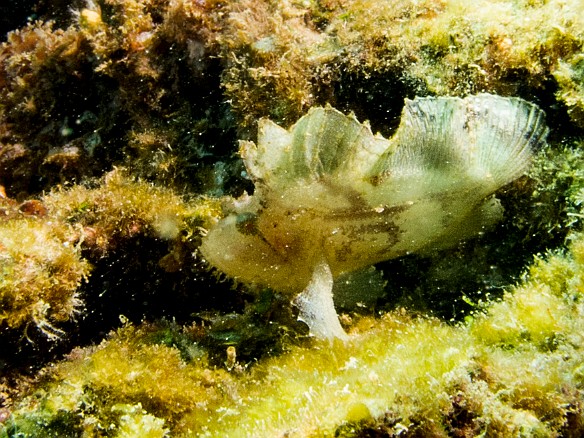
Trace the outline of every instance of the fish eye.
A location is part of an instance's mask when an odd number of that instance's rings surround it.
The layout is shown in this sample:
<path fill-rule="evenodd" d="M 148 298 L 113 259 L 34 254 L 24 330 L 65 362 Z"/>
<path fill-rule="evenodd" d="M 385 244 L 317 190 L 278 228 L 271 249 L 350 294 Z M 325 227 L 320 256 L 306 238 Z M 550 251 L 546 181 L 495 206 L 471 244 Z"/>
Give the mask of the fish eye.
<path fill-rule="evenodd" d="M 258 215 L 254 213 L 242 213 L 237 215 L 235 222 L 235 225 L 238 232 L 245 235 L 258 235 L 259 233 L 257 226 Z"/>

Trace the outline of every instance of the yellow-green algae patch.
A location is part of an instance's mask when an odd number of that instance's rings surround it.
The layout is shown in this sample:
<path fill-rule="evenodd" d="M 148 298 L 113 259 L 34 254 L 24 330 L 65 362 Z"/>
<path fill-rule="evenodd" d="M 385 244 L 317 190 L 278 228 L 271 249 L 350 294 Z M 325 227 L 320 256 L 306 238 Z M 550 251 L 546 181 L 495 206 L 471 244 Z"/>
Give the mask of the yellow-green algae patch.
<path fill-rule="evenodd" d="M 267 361 L 254 369 L 248 391 L 238 415 L 225 420 L 221 430 L 210 434 L 217 437 L 227 430 L 234 436 L 276 436 L 287 433 L 293 436 L 308 436 L 319 433 L 333 434 L 337 427 L 347 421 L 369 420 L 384 415 L 392 405 L 399 406 L 402 428 L 410 427 L 413 417 L 425 418 L 430 422 L 440 422 L 440 411 L 450 404 L 444 385 L 444 376 L 468 364 L 473 350 L 470 337 L 462 330 L 453 328 L 429 319 L 411 320 L 405 316 L 390 314 L 378 321 L 366 320 L 361 322 L 363 332 L 354 334 L 348 343 L 336 342 L 332 345 L 325 343 L 316 345 L 311 349 L 295 350 L 283 357 Z M 243 425 L 240 416 L 248 419 Z M 253 385 L 255 379 L 263 384 Z"/>
<path fill-rule="evenodd" d="M 351 328 L 349 342 L 320 342 L 292 347 L 279 357 L 261 359 L 246 371 L 236 367 L 210 367 L 202 350 L 186 362 L 176 349 L 154 343 L 148 327 L 125 327 L 97 347 L 74 350 L 67 360 L 48 369 L 36 392 L 15 405 L 12 418 L 4 423 L 3 437 L 20 430 L 24 436 L 34 436 L 34 426 L 52 430 L 65 427 L 56 420 L 66 415 L 84 436 L 114 436 L 124 427 L 121 413 L 133 406 L 133 420 L 159 424 L 159 436 L 192 436 L 270 437 L 277 436 L 367 436 L 374 431 L 392 436 L 576 436 L 584 431 L 584 415 L 582 402 L 584 379 L 584 307 L 581 299 L 584 288 L 584 236 L 574 236 L 568 251 L 536 260 L 523 283 L 465 323 L 454 327 L 434 318 L 414 317 L 401 309 L 378 318 L 364 317 Z"/>
<path fill-rule="evenodd" d="M 71 433 L 71 430 L 82 431 L 87 436 L 124 436 L 124 430 L 141 428 L 136 423 L 140 418 L 157 430 L 165 433 L 166 427 L 201 430 L 206 425 L 209 415 L 231 398 L 232 377 L 225 371 L 209 369 L 204 359 L 200 358 L 188 365 L 181 359 L 178 350 L 161 345 L 147 344 L 149 329 L 138 329 L 128 326 L 97 347 L 72 350 L 68 359 L 49 370 L 52 382 L 47 387 L 40 389 L 28 400 L 30 404 L 16 415 L 14 429 L 10 432 L 10 421 L 1 429 L 0 436 L 12 433 L 19 433 L 23 436 L 36 436 L 41 432 Z M 58 416 L 76 416 L 78 424 L 68 430 L 55 424 Z M 151 436 L 164 436 L 159 433 Z"/>
<path fill-rule="evenodd" d="M 58 336 L 60 331 L 54 324 L 72 318 L 79 309 L 81 302 L 77 290 L 82 281 L 90 274 L 90 264 L 80 256 L 79 248 L 74 246 L 69 239 L 71 232 L 64 224 L 53 224 L 38 217 L 27 217 L 4 221 L 0 221 L 0 327 L 19 328 L 33 324 L 49 337 Z"/>
<path fill-rule="evenodd" d="M 219 214 L 219 201 L 202 199 L 187 201 L 169 188 L 162 188 L 129 176 L 122 169 L 117 169 L 104 176 L 95 187 L 78 185 L 65 189 L 56 189 L 38 200 L 26 201 L 18 208 L 11 199 L 3 199 L 0 208 L 3 216 L 0 221 L 0 328 L 19 329 L 26 333 L 29 326 L 35 327 L 53 340 L 64 334 L 57 324 L 73 319 L 83 304 L 84 297 L 78 289 L 85 280 L 89 280 L 93 263 L 104 256 L 119 257 L 124 251 L 124 243 L 133 238 L 150 238 L 169 242 L 169 253 L 158 262 L 167 272 L 181 269 L 185 253 L 194 250 L 194 243 L 201 227 L 207 227 Z M 36 208 L 39 214 L 32 214 Z"/>
<path fill-rule="evenodd" d="M 207 227 L 219 214 L 219 201 L 204 199 L 189 203 L 171 189 L 158 186 L 130 176 L 123 169 L 117 169 L 105 175 L 97 188 L 92 188 L 82 185 L 76 185 L 66 190 L 56 190 L 44 199 L 45 204 L 59 220 L 83 226 L 87 244 L 102 248 L 104 251 L 121 240 L 139 235 L 148 235 L 152 237 L 170 240 L 178 238 L 181 231 L 190 234 L 196 231 L 195 226 Z"/>
<path fill-rule="evenodd" d="M 278 2 L 244 0 L 227 4 L 228 19 L 220 40 L 225 66 L 223 81 L 227 94 L 233 98 L 233 107 L 245 125 L 253 125 L 255 119 L 263 115 L 282 122 L 295 120 L 310 107 L 323 102 L 344 102 L 353 85 L 357 91 L 362 86 L 365 109 L 374 103 L 375 93 L 381 94 L 378 98 L 388 100 L 407 89 L 414 94 L 465 95 L 482 92 L 506 95 L 517 95 L 526 89 L 550 92 L 550 84 L 559 85 L 555 98 L 565 103 L 574 123 L 583 126 L 582 75 L 581 53 L 584 42 L 583 2 L 579 0 L 513 1 L 424 0 L 418 1 L 334 0 L 318 2 L 282 1 Z M 359 103 L 353 101 L 348 103 L 352 109 L 359 110 Z"/>

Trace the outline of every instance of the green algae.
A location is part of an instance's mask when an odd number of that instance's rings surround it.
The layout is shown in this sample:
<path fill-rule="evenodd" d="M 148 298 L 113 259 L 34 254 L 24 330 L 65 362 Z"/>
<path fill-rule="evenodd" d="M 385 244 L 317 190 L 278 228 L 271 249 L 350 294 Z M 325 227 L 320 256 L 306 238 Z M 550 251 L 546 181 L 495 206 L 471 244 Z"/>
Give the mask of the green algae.
<path fill-rule="evenodd" d="M 558 100 L 563 102 L 567 106 L 567 111 L 570 117 L 580 128 L 584 127 L 584 56 L 580 52 L 575 55 L 560 62 L 558 68 L 554 72 L 554 77 L 559 85 L 559 89 L 557 93 Z"/>
<path fill-rule="evenodd" d="M 203 358 L 189 365 L 181 360 L 178 350 L 161 345 L 148 343 L 149 329 L 126 327 L 111 339 L 95 347 L 71 352 L 68 361 L 64 361 L 51 372 L 54 383 L 31 396 L 40 402 L 37 406 L 30 406 L 30 411 L 16 417 L 3 428 L 3 435 L 37 436 L 47 430 L 59 430 L 60 436 L 72 436 L 82 430 L 85 436 L 139 436 L 129 434 L 129 430 L 154 429 L 153 436 L 164 436 L 163 432 L 169 425 L 174 428 L 189 418 L 188 426 L 201 428 L 205 425 L 207 415 L 219 407 L 231 385 L 231 378 L 226 371 L 207 369 Z M 59 418 L 68 414 L 78 420 L 73 424 L 59 424 Z"/>
<path fill-rule="evenodd" d="M 169 429 L 172 436 L 357 436 L 367 436 L 368 431 L 377 430 L 389 435 L 418 436 L 444 436 L 461 433 L 494 436 L 552 436 L 581 433 L 584 423 L 582 407 L 583 330 L 584 237 L 576 235 L 568 252 L 551 254 L 533 264 L 525 280 L 502 298 L 465 324 L 450 326 L 439 320 L 425 317 L 414 318 L 402 309 L 377 318 L 365 317 L 353 325 L 349 342 L 321 342 L 295 347 L 277 357 L 260 360 L 242 375 L 209 366 L 204 357 L 183 361 L 177 349 L 150 342 L 152 328 L 127 326 L 96 347 L 75 350 L 67 360 L 48 370 L 36 393 L 21 401 L 4 427 L 4 435 L 20 430 L 26 436 L 38 436 L 30 429 L 31 418 L 45 418 L 36 424 L 40 430 L 64 417 L 77 418 L 73 430 L 83 429 L 85 436 L 114 436 L 126 427 L 118 405 L 140 406 L 134 421 L 152 422 Z"/>
<path fill-rule="evenodd" d="M 573 121 L 581 125 L 578 92 L 581 83 L 577 61 L 583 45 L 581 2 L 548 1 L 539 3 L 511 1 L 499 2 L 475 2 L 432 0 L 418 2 L 353 0 L 320 2 L 247 2 L 226 7 L 230 14 L 222 42 L 229 52 L 224 80 L 227 93 L 234 98 L 234 107 L 244 124 L 249 126 L 257 117 L 268 116 L 277 121 L 292 123 L 310 107 L 323 102 L 346 102 L 347 108 L 366 112 L 375 101 L 374 90 L 392 77 L 395 85 L 387 98 L 431 94 L 461 96 L 481 92 L 509 95 L 544 95 L 559 87 L 556 97 L 567 104 Z M 350 90 L 345 82 L 346 78 L 357 78 L 363 102 L 348 100 L 343 94 Z M 267 54 L 257 48 L 255 41 L 272 41 Z M 267 20 L 266 15 L 275 16 L 276 20 Z M 275 103 L 269 109 L 264 102 Z"/>
<path fill-rule="evenodd" d="M 113 252 L 120 256 L 128 239 L 149 238 L 170 242 L 170 251 L 160 262 L 167 270 L 176 270 L 180 268 L 189 244 L 194 249 L 198 231 L 218 214 L 218 207 L 215 201 L 186 202 L 171 190 L 158 188 L 127 176 L 119 169 L 108 174 L 96 189 L 81 185 L 51 192 L 38 201 L 24 202 L 19 209 L 8 201 L 4 210 L 5 218 L 0 223 L 0 325 L 13 329 L 27 330 L 31 324 L 53 340 L 64 334 L 54 323 L 71 320 L 80 313 L 84 298 L 79 291 L 80 285 L 90 277 L 92 265 Z M 42 214 L 25 214 L 30 205 L 39 210 Z"/>
<path fill-rule="evenodd" d="M 56 227 L 39 218 L 24 218 L 0 223 L 0 326 L 20 329 L 26 331 L 29 325 L 35 326 L 50 338 L 58 337 L 62 333 L 55 324 L 72 318 L 80 312 L 81 302 L 77 289 L 90 273 L 90 264 L 80 257 L 79 250 L 68 239 L 71 234 L 66 227 Z"/>

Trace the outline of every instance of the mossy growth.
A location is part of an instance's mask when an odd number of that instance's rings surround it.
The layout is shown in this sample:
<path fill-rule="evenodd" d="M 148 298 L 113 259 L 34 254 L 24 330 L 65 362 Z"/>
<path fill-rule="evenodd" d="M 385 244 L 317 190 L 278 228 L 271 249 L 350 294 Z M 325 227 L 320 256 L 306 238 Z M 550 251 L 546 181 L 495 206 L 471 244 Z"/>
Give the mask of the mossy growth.
<path fill-rule="evenodd" d="M 581 128 L 584 128 L 584 54 L 579 53 L 560 62 L 558 67 L 554 72 L 554 77 L 559 84 L 559 88 L 556 94 L 558 100 L 564 103 L 567 108 L 568 113 L 573 122 Z"/>
<path fill-rule="evenodd" d="M 71 320 L 80 310 L 85 297 L 80 294 L 80 285 L 90 279 L 91 266 L 108 256 L 110 260 L 123 256 L 128 241 L 139 239 L 166 242 L 168 252 L 159 262 L 161 269 L 172 272 L 187 268 L 185 258 L 195 251 L 201 230 L 209 225 L 219 214 L 219 202 L 203 199 L 187 202 L 170 189 L 157 187 L 130 177 L 120 168 L 109 173 L 93 187 L 78 185 L 66 189 L 54 190 L 39 200 L 30 200 L 19 205 L 10 199 L 4 199 L 3 219 L 0 223 L 0 322 L 5 327 L 26 331 L 29 326 L 35 326 L 53 340 L 63 334 L 55 323 Z"/>
<path fill-rule="evenodd" d="M 79 247 L 75 245 L 73 229 L 61 223 L 52 223 L 44 218 L 29 216 L 0 221 L 0 327 L 26 330 L 32 325 L 53 339 L 63 334 L 55 324 L 71 319 L 80 312 L 81 300 L 77 291 L 81 283 L 87 279 L 91 268 L 89 263 L 81 257 Z"/>
<path fill-rule="evenodd" d="M 258 116 L 266 116 L 282 125 L 290 124 L 310 107 L 327 102 L 336 106 L 347 101 L 350 109 L 369 111 L 365 118 L 375 120 L 395 107 L 386 100 L 395 98 L 399 107 L 404 89 L 410 97 L 430 94 L 463 96 L 480 92 L 537 98 L 546 104 L 556 98 L 565 103 L 573 122 L 581 127 L 581 69 L 580 54 L 584 41 L 582 18 L 578 2 L 566 4 L 563 0 L 540 2 L 499 2 L 481 1 L 470 3 L 460 0 L 439 0 L 379 2 L 371 0 L 294 2 L 275 2 L 265 1 L 228 3 L 225 9 L 228 19 L 220 38 L 224 64 L 223 86 L 243 127 L 252 128 Z M 384 101 L 386 108 L 376 108 L 375 88 L 391 95 Z M 348 95 L 362 89 L 362 102 L 351 102 Z M 393 82 L 394 96 L 387 91 L 387 82 Z M 346 80 L 358 79 L 355 84 L 347 86 Z"/>
<path fill-rule="evenodd" d="M 59 28 L 52 22 L 36 21 L 9 34 L 6 42 L 0 46 L 0 94 L 2 101 L 0 108 L 0 131 L 1 135 L 0 178 L 10 196 L 21 198 L 47 190 L 53 185 L 98 174 L 104 166 L 104 158 L 110 159 L 119 158 L 119 149 L 104 150 L 102 141 L 120 135 L 123 117 L 117 107 L 111 104 L 112 94 L 105 92 L 111 84 L 94 75 L 93 57 L 87 39 L 73 27 Z"/>
<path fill-rule="evenodd" d="M 115 436 L 131 420 L 135 427 L 153 427 L 160 433 L 167 429 L 172 436 L 340 436 L 347 437 L 370 436 L 374 433 L 392 436 L 577 436 L 584 432 L 584 410 L 581 403 L 584 360 L 584 310 L 582 296 L 584 289 L 584 235 L 574 234 L 567 251 L 552 253 L 535 261 L 523 281 L 500 300 L 478 311 L 465 323 L 453 326 L 434 318 L 414 317 L 402 308 L 378 318 L 364 317 L 352 324 L 349 342 L 314 342 L 292 347 L 279 357 L 262 358 L 247 369 L 233 366 L 236 351 L 226 352 L 226 364 L 209 367 L 203 348 L 198 355 L 181 360 L 178 348 L 153 343 L 152 326 L 126 326 L 97 347 L 75 350 L 68 359 L 47 370 L 45 377 L 38 382 L 37 391 L 15 405 L 3 428 L 4 437 L 19 432 L 24 436 L 35 436 L 46 427 L 62 427 L 61 431 L 82 430 L 88 436 Z"/>
<path fill-rule="evenodd" d="M 232 99 L 232 106 L 239 119 L 242 130 L 254 130 L 257 119 L 263 115 L 283 125 L 291 124 L 318 102 L 317 87 L 327 88 L 326 81 L 333 73 L 333 68 L 325 66 L 325 62 L 336 59 L 339 55 L 334 41 L 316 28 L 315 24 L 311 22 L 307 3 L 286 0 L 281 2 L 245 0 L 241 2 L 229 2 L 226 7 L 228 20 L 219 40 L 224 64 L 222 84 L 228 97 Z M 320 84 L 315 86 L 316 77 Z"/>
<path fill-rule="evenodd" d="M 456 0 L 442 1 L 430 0 L 419 2 L 413 5 L 409 2 L 378 2 L 366 0 L 356 0 L 345 3 L 342 13 L 331 14 L 327 31 L 336 36 L 349 55 L 347 59 L 354 69 L 380 71 L 398 68 L 405 76 L 422 79 L 431 93 L 464 95 L 484 91 L 507 95 L 520 93 L 527 88 L 535 89 L 545 87 L 561 63 L 580 51 L 582 44 L 582 18 L 577 5 L 566 5 L 561 1 L 535 2 L 467 2 Z"/>
<path fill-rule="evenodd" d="M 123 169 L 117 169 L 103 176 L 102 183 L 95 188 L 84 185 L 78 185 L 62 190 L 55 190 L 44 198 L 44 202 L 54 218 L 80 229 L 81 246 L 104 255 L 126 239 L 139 236 L 165 240 L 186 240 L 195 238 L 199 231 L 198 227 L 205 228 L 220 215 L 220 201 L 200 198 L 197 202 L 187 202 L 171 189 L 159 187 L 132 177 Z"/>
<path fill-rule="evenodd" d="M 204 429 L 210 416 L 214 416 L 219 408 L 235 397 L 233 379 L 226 370 L 214 370 L 207 367 L 205 357 L 199 357 L 187 363 L 182 360 L 178 350 L 159 344 L 152 343 L 152 328 L 147 326 L 140 328 L 125 326 L 97 347 L 85 349 L 77 349 L 70 353 L 68 360 L 61 363 L 50 371 L 50 383 L 27 399 L 32 404 L 2 426 L 0 436 L 42 436 L 50 430 L 61 436 L 110 436 L 121 437 L 140 436 L 159 437 L 166 436 L 168 429 L 188 431 Z M 66 417 L 69 421 L 60 421 Z"/>
<path fill-rule="evenodd" d="M 229 107 L 221 97 L 220 74 L 216 36 L 222 22 L 221 3 L 212 2 L 134 0 L 130 1 L 76 1 L 67 4 L 59 14 L 59 21 L 36 21 L 10 33 L 0 49 L 0 181 L 11 196 L 21 198 L 49 190 L 57 184 L 100 176 L 117 164 L 132 167 L 135 174 L 166 184 L 188 185 L 201 192 L 207 189 L 205 178 L 190 170 L 212 168 L 219 155 L 223 161 L 228 160 L 234 141 L 234 126 Z"/>

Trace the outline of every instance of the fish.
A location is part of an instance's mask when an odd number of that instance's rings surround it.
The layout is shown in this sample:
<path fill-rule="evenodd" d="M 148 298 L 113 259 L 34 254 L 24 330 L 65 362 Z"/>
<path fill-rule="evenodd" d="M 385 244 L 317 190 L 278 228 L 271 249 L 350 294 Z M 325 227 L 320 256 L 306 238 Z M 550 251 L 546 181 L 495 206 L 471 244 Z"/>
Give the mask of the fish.
<path fill-rule="evenodd" d="M 535 153 L 545 145 L 548 130 L 544 111 L 534 104 L 520 98 L 482 93 L 466 97 L 419 97 L 405 100 L 399 126 L 389 139 L 373 133 L 368 123 L 360 123 L 353 114 L 346 115 L 330 106 L 312 108 L 287 130 L 267 118 L 259 119 L 257 141 L 240 141 L 239 153 L 254 184 L 253 194 L 234 199 L 226 209 L 224 217 L 209 229 L 200 246 L 200 252 L 210 265 L 241 282 L 265 286 L 290 295 L 299 310 L 299 319 L 307 324 L 312 335 L 325 339 L 348 339 L 335 310 L 333 293 L 335 279 L 387 260 L 414 253 L 421 254 L 450 247 L 491 227 L 502 219 L 502 207 L 493 194 L 525 173 Z"/>

